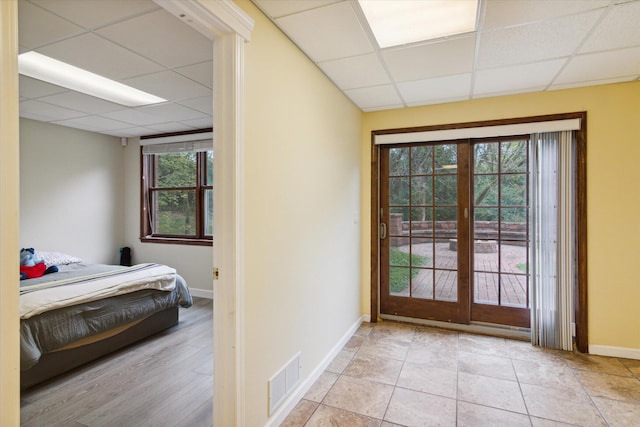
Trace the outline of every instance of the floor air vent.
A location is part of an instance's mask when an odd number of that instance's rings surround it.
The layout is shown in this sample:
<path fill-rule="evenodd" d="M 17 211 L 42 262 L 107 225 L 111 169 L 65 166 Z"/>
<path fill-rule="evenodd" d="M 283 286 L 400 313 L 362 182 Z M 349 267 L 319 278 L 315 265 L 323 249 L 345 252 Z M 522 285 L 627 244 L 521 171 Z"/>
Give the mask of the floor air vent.
<path fill-rule="evenodd" d="M 269 415 L 272 415 L 274 412 L 296 386 L 300 380 L 300 371 L 301 367 L 300 360 L 300 353 L 297 353 L 290 361 L 273 376 L 269 380 L 269 390 L 268 394 L 269 400 Z"/>

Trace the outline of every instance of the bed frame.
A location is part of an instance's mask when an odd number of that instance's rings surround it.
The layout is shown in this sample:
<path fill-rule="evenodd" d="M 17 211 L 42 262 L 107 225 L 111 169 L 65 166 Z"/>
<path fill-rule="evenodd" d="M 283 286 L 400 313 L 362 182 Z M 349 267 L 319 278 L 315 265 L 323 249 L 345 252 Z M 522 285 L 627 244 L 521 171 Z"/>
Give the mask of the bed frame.
<path fill-rule="evenodd" d="M 20 384 L 21 391 L 29 388 L 108 354 L 114 352 L 173 326 L 178 323 L 178 307 L 171 307 L 154 314 L 117 334 L 96 342 L 73 348 L 54 352 L 43 355 L 36 365 L 27 370 L 21 371 Z"/>

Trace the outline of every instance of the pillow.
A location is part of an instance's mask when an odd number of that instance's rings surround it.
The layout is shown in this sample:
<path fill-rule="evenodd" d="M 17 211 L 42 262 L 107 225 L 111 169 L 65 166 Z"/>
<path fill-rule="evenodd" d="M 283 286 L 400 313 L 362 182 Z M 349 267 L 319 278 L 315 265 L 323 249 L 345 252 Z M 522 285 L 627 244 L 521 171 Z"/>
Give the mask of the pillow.
<path fill-rule="evenodd" d="M 36 251 L 36 258 L 44 261 L 47 267 L 54 265 L 64 265 L 76 263 L 81 263 L 82 261 L 80 258 L 70 255 L 59 252 L 45 251 Z"/>

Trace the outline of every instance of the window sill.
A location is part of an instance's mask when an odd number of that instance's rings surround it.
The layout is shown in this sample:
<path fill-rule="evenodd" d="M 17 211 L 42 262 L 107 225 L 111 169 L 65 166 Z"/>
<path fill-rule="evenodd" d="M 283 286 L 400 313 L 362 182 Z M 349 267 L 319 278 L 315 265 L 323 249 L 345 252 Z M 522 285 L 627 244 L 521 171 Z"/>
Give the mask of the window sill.
<path fill-rule="evenodd" d="M 185 245 L 204 246 L 213 246 L 213 239 L 199 239 L 179 238 L 159 237 L 145 236 L 140 238 L 140 241 L 144 243 L 150 243 L 173 244 Z"/>

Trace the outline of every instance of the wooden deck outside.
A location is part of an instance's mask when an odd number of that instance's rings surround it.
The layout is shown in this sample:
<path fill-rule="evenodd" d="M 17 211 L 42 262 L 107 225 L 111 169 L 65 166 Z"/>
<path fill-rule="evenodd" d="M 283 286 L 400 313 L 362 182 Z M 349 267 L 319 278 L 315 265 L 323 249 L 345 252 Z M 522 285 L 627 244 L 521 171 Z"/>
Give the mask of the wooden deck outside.
<path fill-rule="evenodd" d="M 527 275 L 518 266 L 525 268 L 527 261 L 527 247 L 501 244 L 499 248 L 501 269 L 498 269 L 499 253 L 478 253 L 474 255 L 474 302 L 478 303 L 519 307 L 527 307 Z M 427 261 L 411 281 L 411 296 L 416 298 L 434 299 L 434 287 L 436 300 L 457 301 L 457 252 L 449 249 L 449 242 L 435 243 L 435 256 L 433 243 L 426 243 L 414 244 L 411 249 L 412 254 L 427 257 Z M 391 294 L 398 296 L 409 296 L 409 286 L 403 291 Z M 408 245 L 397 247 L 402 251 L 408 253 L 410 249 Z"/>

